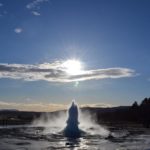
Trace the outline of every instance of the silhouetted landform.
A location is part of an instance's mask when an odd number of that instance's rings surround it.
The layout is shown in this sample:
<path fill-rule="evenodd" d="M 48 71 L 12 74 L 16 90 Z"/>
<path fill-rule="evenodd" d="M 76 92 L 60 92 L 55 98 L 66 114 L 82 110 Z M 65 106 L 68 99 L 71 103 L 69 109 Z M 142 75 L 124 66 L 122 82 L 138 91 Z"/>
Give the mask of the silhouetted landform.
<path fill-rule="evenodd" d="M 0 110 L 0 125 L 5 125 L 3 126 L 12 125 L 21 125 L 30 124 L 34 121 L 32 120 L 39 119 L 42 115 L 44 119 L 44 121 L 47 121 L 48 117 L 46 116 L 50 115 L 58 117 L 56 116 L 59 115 L 60 111 L 52 112 L 35 112 L 23 111 L 7 109 L 6 110 L 4 109 L 2 110 Z M 66 110 L 62 110 L 63 112 Z"/>
<path fill-rule="evenodd" d="M 144 126 L 145 127 L 149 128 L 150 126 L 150 98 L 146 98 L 140 103 L 142 104 L 139 104 L 136 102 L 133 103 L 132 106 L 124 106 L 105 108 L 97 108 L 87 107 L 81 108 L 81 111 L 85 112 L 87 111 L 92 115 L 93 115 L 96 121 L 100 124 L 116 124 L 123 123 L 121 124 L 128 123 L 139 124 Z M 18 125 L 29 124 L 35 119 L 41 118 L 39 117 L 41 116 L 54 115 L 57 117 L 61 112 L 65 112 L 66 110 L 59 111 L 46 113 L 44 112 L 29 112 L 14 110 L 1 110 L 0 113 L 0 125 Z M 45 117 L 45 121 L 47 118 L 48 117 Z"/>
<path fill-rule="evenodd" d="M 0 112 L 3 111 L 1 112 L 5 111 L 9 111 L 13 112 L 14 111 L 19 111 L 16 109 L 0 109 Z"/>
<path fill-rule="evenodd" d="M 122 106 L 118 107 L 104 108 L 93 108 L 89 109 L 90 113 L 91 112 L 95 114 L 97 119 L 97 122 L 100 123 L 107 123 L 107 122 L 112 124 L 126 123 L 130 123 L 141 124 L 145 127 L 149 128 L 150 126 L 150 98 L 146 98 L 138 105 L 139 104 L 135 101 L 132 105 L 133 106 Z M 86 108 L 87 110 L 88 110 L 88 108 Z"/>

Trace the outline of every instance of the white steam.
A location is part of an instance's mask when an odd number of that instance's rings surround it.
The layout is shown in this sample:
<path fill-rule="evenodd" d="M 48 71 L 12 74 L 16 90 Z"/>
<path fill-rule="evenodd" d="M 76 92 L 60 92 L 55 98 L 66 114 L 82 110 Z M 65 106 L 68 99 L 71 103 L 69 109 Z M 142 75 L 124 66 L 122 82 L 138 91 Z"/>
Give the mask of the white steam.
<path fill-rule="evenodd" d="M 54 133 L 60 132 L 63 128 L 64 128 L 66 119 L 67 119 L 66 114 L 65 112 L 60 112 L 62 113 L 52 114 L 44 113 L 39 117 L 41 118 L 35 119 L 32 123 L 32 125 L 38 127 L 44 127 L 45 129 L 43 133 L 45 134 Z"/>
<path fill-rule="evenodd" d="M 40 118 L 34 120 L 32 124 L 34 126 L 38 126 L 43 127 L 45 128 L 44 133 L 45 134 L 49 134 L 53 133 L 56 134 L 61 132 L 66 126 L 66 121 L 68 116 L 67 112 L 61 111 L 61 112 L 54 114 L 50 114 L 46 113 L 42 114 Z M 87 134 L 94 135 L 99 135 L 105 137 L 107 137 L 110 133 L 109 131 L 100 125 L 96 123 L 96 120 L 94 114 L 92 114 L 87 111 L 81 111 L 79 108 L 79 123 L 80 121 L 79 128 L 82 130 Z"/>
<path fill-rule="evenodd" d="M 95 115 L 90 113 L 91 112 L 86 111 L 82 112 L 84 111 L 80 111 L 80 115 L 79 118 L 80 122 L 80 126 L 79 127 L 86 132 L 92 135 L 100 135 L 106 137 L 109 135 L 109 131 L 100 125 L 96 123 L 96 119 Z"/>

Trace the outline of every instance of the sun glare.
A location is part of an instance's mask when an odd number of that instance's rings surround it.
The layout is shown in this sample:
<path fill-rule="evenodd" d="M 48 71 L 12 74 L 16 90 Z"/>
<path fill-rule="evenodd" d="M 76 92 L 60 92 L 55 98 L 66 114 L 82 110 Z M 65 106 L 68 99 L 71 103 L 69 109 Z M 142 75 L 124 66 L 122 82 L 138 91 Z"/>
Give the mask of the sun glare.
<path fill-rule="evenodd" d="M 71 75 L 76 75 L 81 74 L 82 70 L 82 66 L 80 61 L 74 59 L 70 59 L 70 60 L 65 61 L 62 65 L 66 72 Z"/>

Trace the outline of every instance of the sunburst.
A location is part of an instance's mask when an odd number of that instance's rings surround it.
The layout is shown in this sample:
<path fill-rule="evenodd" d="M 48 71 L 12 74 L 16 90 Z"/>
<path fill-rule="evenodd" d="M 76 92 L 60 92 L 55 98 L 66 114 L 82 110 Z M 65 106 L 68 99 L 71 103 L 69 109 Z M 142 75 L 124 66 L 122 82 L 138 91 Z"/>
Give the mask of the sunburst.
<path fill-rule="evenodd" d="M 66 61 L 62 64 L 62 66 L 69 75 L 78 75 L 82 73 L 82 63 L 78 60 L 74 59 L 70 59 Z"/>

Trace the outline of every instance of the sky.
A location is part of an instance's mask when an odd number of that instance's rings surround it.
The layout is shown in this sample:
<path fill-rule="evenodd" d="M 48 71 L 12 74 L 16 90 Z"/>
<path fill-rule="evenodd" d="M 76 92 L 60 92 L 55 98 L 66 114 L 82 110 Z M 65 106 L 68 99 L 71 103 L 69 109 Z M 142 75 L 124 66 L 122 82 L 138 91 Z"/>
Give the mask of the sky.
<path fill-rule="evenodd" d="M 135 100 L 140 104 L 143 99 L 150 96 L 150 58 L 149 60 L 150 52 L 150 28 L 150 1 L 148 0 L 68 0 L 0 0 L 0 109 L 7 109 L 11 108 L 22 110 L 47 111 L 51 111 L 64 108 L 74 99 L 82 106 L 100 106 L 104 107 L 126 105 L 131 105 Z M 66 66 L 69 60 L 80 63 L 80 66 L 76 66 L 72 63 Z"/>

